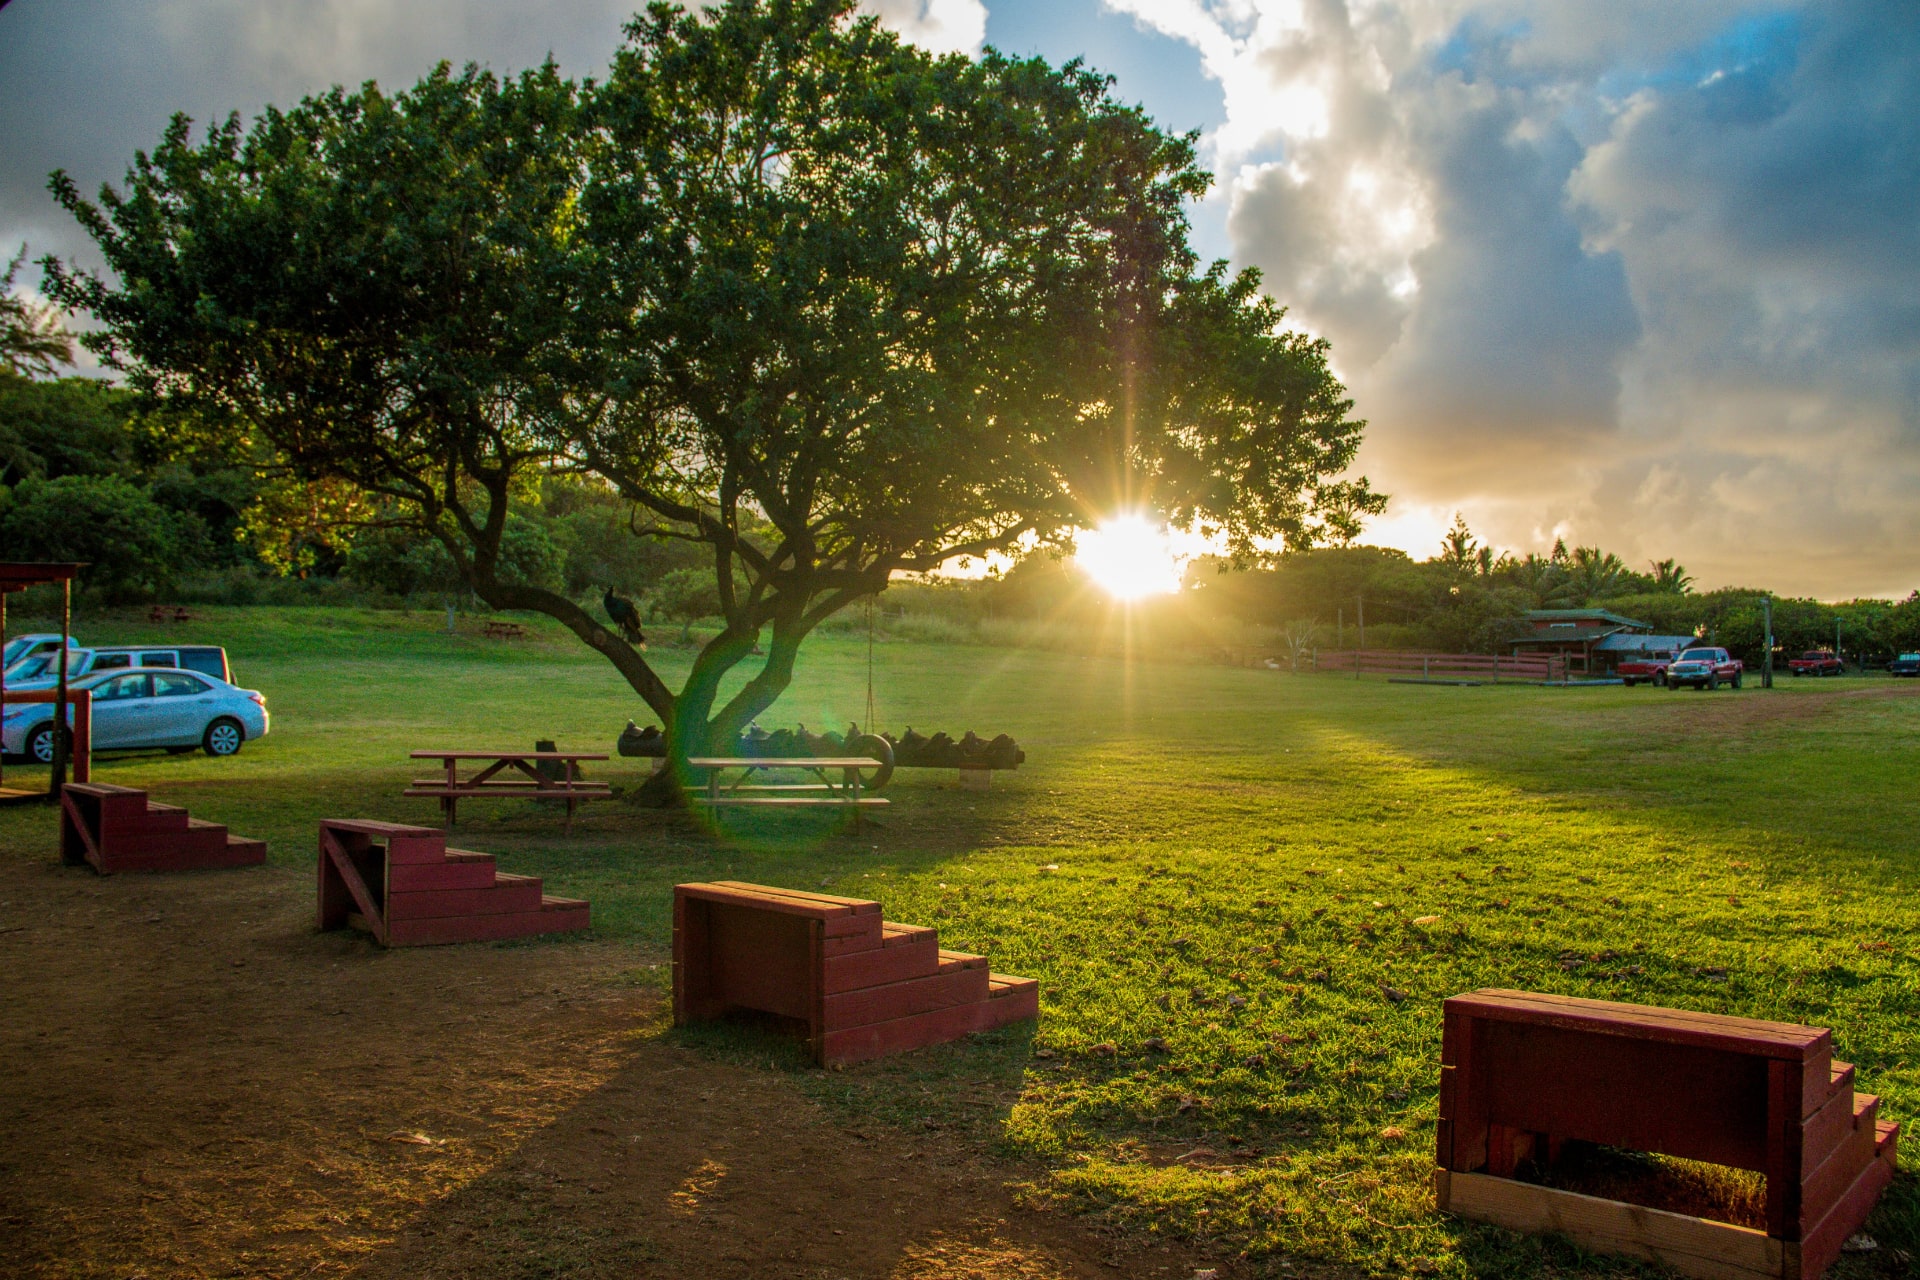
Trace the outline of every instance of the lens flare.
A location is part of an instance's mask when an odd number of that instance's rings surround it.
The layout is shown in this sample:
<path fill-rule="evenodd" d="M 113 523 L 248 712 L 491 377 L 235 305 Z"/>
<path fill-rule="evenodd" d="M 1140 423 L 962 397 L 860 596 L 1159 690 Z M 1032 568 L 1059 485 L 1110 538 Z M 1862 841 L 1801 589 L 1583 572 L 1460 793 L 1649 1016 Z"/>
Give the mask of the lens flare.
<path fill-rule="evenodd" d="M 1120 600 L 1131 601 L 1154 595 L 1179 592 L 1181 584 L 1181 564 L 1170 548 L 1166 532 L 1139 515 L 1118 516 L 1077 537 L 1074 560 L 1096 585 Z"/>

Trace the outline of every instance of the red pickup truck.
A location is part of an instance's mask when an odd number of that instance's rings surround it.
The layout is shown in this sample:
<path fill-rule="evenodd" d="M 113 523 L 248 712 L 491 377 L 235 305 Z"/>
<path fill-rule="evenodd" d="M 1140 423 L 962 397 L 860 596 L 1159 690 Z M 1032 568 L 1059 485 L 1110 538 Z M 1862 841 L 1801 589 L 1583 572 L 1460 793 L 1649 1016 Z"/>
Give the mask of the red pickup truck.
<path fill-rule="evenodd" d="M 1726 684 L 1737 690 L 1742 685 L 1743 664 L 1730 656 L 1725 648 L 1701 646 L 1686 649 L 1668 665 L 1666 676 L 1667 688 L 1674 689 L 1689 686 L 1699 689 L 1715 690 Z"/>
<path fill-rule="evenodd" d="M 1830 650 L 1820 649 L 1808 651 L 1798 658 L 1790 660 L 1788 664 L 1793 676 L 1838 676 L 1844 673 L 1844 663 Z"/>
<path fill-rule="evenodd" d="M 1671 650 L 1648 650 L 1633 658 L 1624 659 L 1617 664 L 1615 672 L 1625 686 L 1631 687 L 1641 683 L 1650 683 L 1660 687 L 1666 683 L 1666 672 L 1675 655 Z"/>

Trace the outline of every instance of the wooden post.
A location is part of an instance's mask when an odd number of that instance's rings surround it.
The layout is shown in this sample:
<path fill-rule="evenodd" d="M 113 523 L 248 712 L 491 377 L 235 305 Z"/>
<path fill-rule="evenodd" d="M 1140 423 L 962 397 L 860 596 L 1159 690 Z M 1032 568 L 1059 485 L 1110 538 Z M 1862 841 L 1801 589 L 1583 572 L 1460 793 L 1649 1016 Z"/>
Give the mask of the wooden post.
<path fill-rule="evenodd" d="M 1357 597 L 1357 611 L 1358 645 L 1356 652 L 1355 667 L 1356 682 L 1360 677 L 1362 658 L 1365 648 L 1364 635 L 1364 596 Z"/>
<path fill-rule="evenodd" d="M 68 648 L 71 618 L 71 578 L 63 580 L 62 631 L 57 661 L 57 688 L 54 706 L 54 753 L 48 793 L 50 798 L 58 799 L 65 785 L 70 751 L 70 736 L 68 696 Z"/>

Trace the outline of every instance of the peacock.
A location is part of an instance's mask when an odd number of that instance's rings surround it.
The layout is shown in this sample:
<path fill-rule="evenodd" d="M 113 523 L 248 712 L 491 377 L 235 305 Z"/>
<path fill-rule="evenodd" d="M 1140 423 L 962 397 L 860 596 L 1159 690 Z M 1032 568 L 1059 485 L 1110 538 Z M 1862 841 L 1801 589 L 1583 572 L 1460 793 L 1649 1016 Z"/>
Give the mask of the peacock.
<path fill-rule="evenodd" d="M 641 647 L 645 642 L 638 608 L 632 600 L 618 595 L 610 587 L 605 590 L 603 597 L 603 607 L 610 620 L 618 627 L 628 642 Z"/>

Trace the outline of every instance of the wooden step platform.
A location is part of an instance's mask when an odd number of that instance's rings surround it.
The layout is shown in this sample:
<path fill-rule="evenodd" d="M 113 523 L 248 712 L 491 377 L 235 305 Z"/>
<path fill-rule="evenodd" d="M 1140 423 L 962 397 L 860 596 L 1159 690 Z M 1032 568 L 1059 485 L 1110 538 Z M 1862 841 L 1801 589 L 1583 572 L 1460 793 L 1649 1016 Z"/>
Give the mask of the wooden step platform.
<path fill-rule="evenodd" d="M 498 872 L 492 855 L 446 848 L 444 831 L 369 820 L 330 819 L 319 823 L 318 922 L 321 931 L 350 927 L 367 930 L 384 946 L 433 945 L 514 938 L 590 927 L 590 907 L 586 901 L 545 895 L 539 878 Z"/>
<path fill-rule="evenodd" d="M 991 972 L 985 957 L 940 949 L 936 929 L 884 922 L 878 902 L 730 881 L 676 885 L 674 916 L 674 1004 L 676 1025 L 716 1018 L 734 1009 L 750 1009 L 790 1019 L 804 1026 L 813 1056 L 819 1065 L 843 1065 L 940 1043 L 1038 1016 L 1038 982 Z"/>
<path fill-rule="evenodd" d="M 164 872 L 249 866 L 265 863 L 265 842 L 233 836 L 225 826 L 192 818 L 184 808 L 151 801 L 144 790 L 99 783 L 68 783 L 61 792 L 61 859 L 64 865 L 90 865 L 102 875 L 123 872 Z"/>
<path fill-rule="evenodd" d="M 1862 1225 L 1896 1169 L 1898 1126 L 1879 1117 L 1877 1096 L 1854 1092 L 1854 1068 L 1831 1058 L 1831 1033 L 1823 1028 L 1539 993 L 1484 989 L 1445 1001 L 1435 1194 L 1441 1210 L 1523 1230 L 1562 1232 L 1587 1248 L 1653 1260 L 1693 1277 L 1817 1280 Z M 1570 1139 L 1732 1166 L 1765 1174 L 1767 1222 L 1765 1231 L 1591 1197 L 1513 1179 L 1521 1163 L 1551 1164 Z"/>

